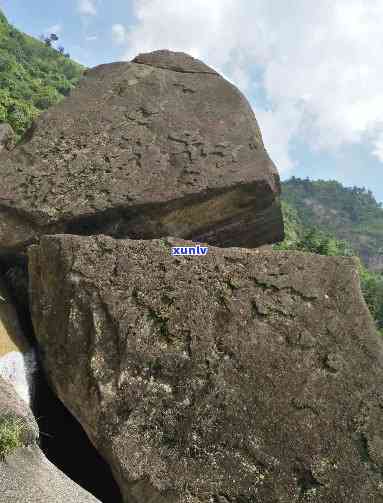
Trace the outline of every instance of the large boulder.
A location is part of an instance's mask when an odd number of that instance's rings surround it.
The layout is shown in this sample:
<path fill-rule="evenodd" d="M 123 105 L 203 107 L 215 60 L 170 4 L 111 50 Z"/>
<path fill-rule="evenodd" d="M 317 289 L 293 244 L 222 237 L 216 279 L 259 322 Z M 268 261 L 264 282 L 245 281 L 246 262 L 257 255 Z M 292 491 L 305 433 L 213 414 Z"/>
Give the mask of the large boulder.
<path fill-rule="evenodd" d="M 120 62 L 100 65 L 88 71 L 69 97 L 40 115 L 17 148 L 0 156 L 0 253 L 13 253 L 38 240 L 40 235 L 50 233 L 97 234 L 102 233 L 117 237 L 148 238 L 172 235 L 223 246 L 232 245 L 254 247 L 283 239 L 283 224 L 279 200 L 280 190 L 279 176 L 263 145 L 260 131 L 249 103 L 237 89 L 208 66 L 186 54 L 167 51 L 158 51 L 138 56 L 131 62 Z"/>
<path fill-rule="evenodd" d="M 39 429 L 31 411 L 17 395 L 14 389 L 10 384 L 0 377 L 0 503 L 101 503 L 97 499 L 76 484 L 50 463 L 38 447 Z"/>
<path fill-rule="evenodd" d="M 57 235 L 42 237 L 39 244 L 30 248 L 30 294 L 33 324 L 43 351 L 43 364 L 60 399 L 79 420 L 92 441 L 111 466 L 127 502 L 202 503 L 208 502 L 351 503 L 383 501 L 383 346 L 360 291 L 357 264 L 353 258 L 326 257 L 298 252 L 274 252 L 234 248 L 222 249 L 211 246 L 204 257 L 171 256 L 170 246 L 188 246 L 193 243 L 173 238 L 157 240 L 116 240 L 107 236 L 88 237 Z"/>

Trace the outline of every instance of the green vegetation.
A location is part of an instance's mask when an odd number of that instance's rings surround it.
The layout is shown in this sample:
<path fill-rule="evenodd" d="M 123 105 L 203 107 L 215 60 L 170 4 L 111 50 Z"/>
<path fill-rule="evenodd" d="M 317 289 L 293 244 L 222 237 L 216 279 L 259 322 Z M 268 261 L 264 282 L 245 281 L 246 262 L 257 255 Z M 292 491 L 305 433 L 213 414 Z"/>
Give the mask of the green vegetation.
<path fill-rule="evenodd" d="M 284 223 L 285 239 L 282 245 L 286 247 L 290 244 L 295 243 L 298 239 L 301 233 L 303 228 L 296 209 L 282 199 L 282 211 L 284 219 Z"/>
<path fill-rule="evenodd" d="M 296 231 L 296 239 L 287 238 L 282 242 L 274 246 L 274 249 L 287 250 L 291 249 L 304 251 L 330 256 L 355 256 L 356 254 L 352 249 L 349 243 L 345 241 L 337 239 L 332 235 L 313 228 L 307 228 L 307 229 Z M 284 219 L 287 223 L 288 217 L 284 212 Z M 288 205 L 284 206 L 288 208 Z"/>
<path fill-rule="evenodd" d="M 360 270 L 361 286 L 364 297 L 373 317 L 377 321 L 377 326 L 382 336 L 383 336 L 383 274 L 372 273 L 361 265 Z"/>
<path fill-rule="evenodd" d="M 351 246 L 367 268 L 371 270 L 383 270 L 383 209 L 381 204 L 376 201 L 371 191 L 362 188 L 354 187 L 346 188 L 336 181 L 325 181 L 321 180 L 313 181 L 293 177 L 282 183 L 282 199 L 297 213 L 301 226 L 306 229 L 312 227 L 332 235 L 339 240 L 346 240 Z M 377 265 L 380 260 L 381 266 Z"/>
<path fill-rule="evenodd" d="M 359 271 L 362 292 L 372 315 L 376 321 L 378 328 L 383 336 L 383 273 L 370 271 L 362 262 L 362 258 L 349 240 L 339 239 L 339 235 L 345 236 L 345 232 L 335 234 L 336 222 L 328 223 L 323 223 L 324 218 L 322 213 L 322 220 L 317 218 L 310 208 L 311 203 L 307 206 L 304 200 L 309 195 L 310 202 L 320 200 L 326 210 L 331 212 L 334 206 L 338 209 L 343 205 L 343 215 L 346 214 L 346 201 L 350 202 L 350 193 L 355 195 L 356 199 L 366 203 L 354 206 L 359 208 L 364 217 L 353 214 L 354 221 L 375 221 L 376 227 L 383 226 L 383 211 L 373 198 L 371 194 L 361 189 L 345 189 L 337 182 L 312 182 L 308 180 L 293 179 L 283 183 L 283 195 L 282 208 L 285 225 L 285 240 L 281 243 L 276 244 L 273 248 L 277 250 L 298 250 L 330 256 L 357 256 L 360 262 Z M 338 194 L 336 203 L 329 197 L 324 189 L 327 183 L 330 187 L 329 192 L 335 187 Z M 342 193 L 345 201 L 341 203 L 342 197 Z"/>
<path fill-rule="evenodd" d="M 169 341 L 169 333 L 167 323 L 167 318 L 157 314 L 152 308 L 151 309 L 150 307 L 147 315 L 148 319 L 152 321 L 158 326 L 159 330 L 161 336 L 165 338 L 168 343 Z"/>
<path fill-rule="evenodd" d="M 24 433 L 27 428 L 23 419 L 19 417 L 5 416 L 0 419 L 0 459 L 5 457 L 16 449 L 25 445 L 23 439 Z"/>
<path fill-rule="evenodd" d="M 9 24 L 0 9 L 0 122 L 9 122 L 16 134 L 16 140 L 20 141 L 26 130 L 31 126 L 33 119 L 50 106 L 62 100 L 76 84 L 81 77 L 85 68 L 81 65 L 69 59 L 59 47 L 58 51 L 50 45 L 20 32 Z"/>

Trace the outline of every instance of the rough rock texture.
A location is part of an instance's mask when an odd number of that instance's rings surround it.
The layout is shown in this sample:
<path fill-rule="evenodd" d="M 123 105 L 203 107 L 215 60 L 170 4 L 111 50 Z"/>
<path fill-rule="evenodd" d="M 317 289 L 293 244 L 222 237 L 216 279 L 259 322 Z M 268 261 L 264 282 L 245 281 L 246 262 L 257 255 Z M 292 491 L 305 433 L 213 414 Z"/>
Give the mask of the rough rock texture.
<path fill-rule="evenodd" d="M 40 115 L 20 145 L 11 152 L 3 153 L 0 158 L 0 253 L 13 253 L 38 240 L 39 235 L 52 233 L 89 234 L 108 234 L 116 237 L 149 238 L 170 235 L 226 246 L 232 245 L 253 247 L 283 239 L 283 225 L 279 200 L 280 186 L 278 173 L 264 148 L 259 128 L 248 101 L 235 87 L 203 63 L 183 53 L 157 51 L 139 56 L 132 62 L 122 62 L 100 65 L 88 71 L 69 97 Z"/>
<path fill-rule="evenodd" d="M 0 123 L 0 152 L 5 149 L 7 150 L 11 150 L 14 146 L 15 142 L 15 134 L 11 126 L 7 123 Z"/>
<path fill-rule="evenodd" d="M 44 365 L 60 398 L 79 420 L 96 447 L 110 464 L 127 502 L 254 503 L 340 503 L 383 502 L 383 346 L 361 295 L 356 265 L 353 258 L 327 257 L 296 252 L 272 252 L 234 248 L 222 249 L 211 247 L 205 257 L 171 257 L 169 245 L 187 245 L 185 241 L 172 238 L 157 240 L 115 240 L 107 236 L 87 237 L 58 235 L 42 237 L 40 244 L 30 247 L 30 294 L 33 322 L 37 336 L 44 349 Z"/>
<path fill-rule="evenodd" d="M 11 295 L 11 297 L 24 313 L 29 309 L 28 286 L 28 269 L 27 260 L 23 260 L 23 262 L 9 265 L 2 263 L 2 268 L 4 271 L 3 275 L 8 289 Z M 17 257 L 24 259 L 24 254 Z"/>
<path fill-rule="evenodd" d="M 11 385 L 0 377 L 0 424 L 1 442 L 3 439 L 2 422 L 5 417 L 17 421 L 22 421 L 23 428 L 20 440 L 22 445 L 5 456 L 0 457 L 0 503 L 95 503 L 99 501 L 77 485 L 56 468 L 53 464 L 48 461 L 37 445 L 39 433 L 37 424 L 30 409 L 19 399 Z M 0 451 L 2 446 L 0 441 Z"/>
<path fill-rule="evenodd" d="M 9 292 L 0 274 L 0 376 L 8 380 L 15 388 L 20 397 L 30 406 L 33 393 L 33 375 L 35 368 L 35 352 L 22 331 L 16 310 L 11 300 Z"/>

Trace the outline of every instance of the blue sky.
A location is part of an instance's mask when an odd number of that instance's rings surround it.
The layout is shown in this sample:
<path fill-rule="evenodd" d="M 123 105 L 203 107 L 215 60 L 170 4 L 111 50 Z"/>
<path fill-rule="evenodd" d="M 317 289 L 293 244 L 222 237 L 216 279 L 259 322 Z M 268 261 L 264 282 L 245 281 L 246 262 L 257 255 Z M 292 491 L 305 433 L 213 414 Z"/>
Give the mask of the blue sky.
<path fill-rule="evenodd" d="M 132 59 L 137 53 L 160 49 L 181 50 L 201 59 L 216 69 L 240 88 L 252 105 L 261 128 L 265 144 L 283 179 L 294 176 L 338 180 L 346 186 L 364 186 L 373 192 L 378 201 L 383 201 L 383 59 L 380 54 L 383 43 L 383 2 L 379 0 L 318 0 L 312 3 L 305 0 L 137 0 L 69 0 L 62 2 L 43 0 L 0 0 L 0 7 L 14 26 L 33 36 L 54 32 L 59 36 L 59 41 L 72 58 L 89 67 L 108 62 Z"/>

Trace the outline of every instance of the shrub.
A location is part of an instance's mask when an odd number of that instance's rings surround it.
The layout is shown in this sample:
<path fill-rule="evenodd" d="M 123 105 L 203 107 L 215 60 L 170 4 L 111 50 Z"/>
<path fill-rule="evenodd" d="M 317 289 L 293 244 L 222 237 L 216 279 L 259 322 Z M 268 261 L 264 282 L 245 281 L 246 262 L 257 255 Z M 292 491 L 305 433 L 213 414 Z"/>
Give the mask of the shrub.
<path fill-rule="evenodd" d="M 24 433 L 27 428 L 24 420 L 21 417 L 5 416 L 0 419 L 0 457 L 3 458 L 12 452 L 16 449 L 25 445 L 24 437 Z"/>

